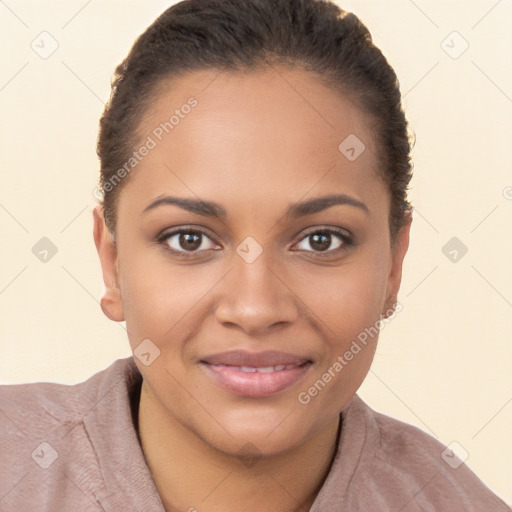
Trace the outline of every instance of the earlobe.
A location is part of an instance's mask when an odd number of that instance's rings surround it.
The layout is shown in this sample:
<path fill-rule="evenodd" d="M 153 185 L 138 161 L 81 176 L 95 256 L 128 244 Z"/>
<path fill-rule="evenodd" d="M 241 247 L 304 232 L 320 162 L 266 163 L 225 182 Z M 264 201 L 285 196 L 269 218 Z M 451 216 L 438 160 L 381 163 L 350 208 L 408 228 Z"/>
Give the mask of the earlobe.
<path fill-rule="evenodd" d="M 117 247 L 104 221 L 103 208 L 101 205 L 97 205 L 93 211 L 94 224 L 93 231 L 94 240 L 100 261 L 105 289 L 104 290 L 100 303 L 102 310 L 107 317 L 112 320 L 118 322 L 124 321 L 124 310 L 119 285 L 117 263 Z"/>
<path fill-rule="evenodd" d="M 109 290 L 106 290 L 100 300 L 101 309 L 106 316 L 110 319 L 114 321 L 119 322 L 124 321 L 124 314 L 120 297 L 119 293 L 113 293 Z"/>

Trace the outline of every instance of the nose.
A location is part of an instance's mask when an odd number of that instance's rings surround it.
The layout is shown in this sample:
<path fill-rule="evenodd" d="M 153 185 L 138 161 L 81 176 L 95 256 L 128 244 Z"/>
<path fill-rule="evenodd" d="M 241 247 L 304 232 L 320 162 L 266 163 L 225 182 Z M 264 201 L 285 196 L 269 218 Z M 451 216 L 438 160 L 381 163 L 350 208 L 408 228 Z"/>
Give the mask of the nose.
<path fill-rule="evenodd" d="M 235 254 L 233 267 L 222 281 L 219 291 L 221 297 L 217 304 L 216 319 L 227 327 L 238 328 L 248 335 L 264 334 L 273 329 L 294 323 L 299 316 L 298 299 L 293 293 L 293 286 L 286 277 L 286 273 L 281 270 L 282 266 L 272 265 L 267 259 L 264 251 L 254 262 L 248 263 Z"/>

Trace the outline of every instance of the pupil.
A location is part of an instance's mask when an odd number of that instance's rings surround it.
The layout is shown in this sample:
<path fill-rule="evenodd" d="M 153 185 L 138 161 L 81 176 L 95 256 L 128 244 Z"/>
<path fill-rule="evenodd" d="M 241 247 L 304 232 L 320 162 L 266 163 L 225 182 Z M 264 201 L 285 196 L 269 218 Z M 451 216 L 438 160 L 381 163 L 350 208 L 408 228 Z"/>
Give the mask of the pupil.
<path fill-rule="evenodd" d="M 180 236 L 180 241 L 179 239 L 180 245 L 185 249 L 190 250 L 197 249 L 200 245 L 200 235 L 191 233 L 185 233 Z"/>
<path fill-rule="evenodd" d="M 324 251 L 328 249 L 330 245 L 330 239 L 331 235 L 324 235 L 314 234 L 313 236 L 312 234 L 313 242 L 311 245 L 312 247 L 318 249 L 316 250 Z M 324 241 L 320 241 L 321 238 Z M 315 244 L 317 244 L 317 247 L 315 247 Z"/>

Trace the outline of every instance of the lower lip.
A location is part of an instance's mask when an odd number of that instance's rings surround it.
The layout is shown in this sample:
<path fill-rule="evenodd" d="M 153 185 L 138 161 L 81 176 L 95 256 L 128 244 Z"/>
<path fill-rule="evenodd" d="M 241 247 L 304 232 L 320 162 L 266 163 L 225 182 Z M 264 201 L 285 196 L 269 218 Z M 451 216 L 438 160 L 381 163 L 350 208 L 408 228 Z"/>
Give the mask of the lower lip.
<path fill-rule="evenodd" d="M 243 372 L 232 368 L 228 366 L 217 366 L 206 363 L 202 363 L 208 374 L 214 378 L 224 388 L 237 395 L 248 397 L 266 397 L 282 391 L 298 382 L 306 373 L 311 365 L 311 363 L 306 363 L 297 367 L 268 373 L 252 372 Z"/>

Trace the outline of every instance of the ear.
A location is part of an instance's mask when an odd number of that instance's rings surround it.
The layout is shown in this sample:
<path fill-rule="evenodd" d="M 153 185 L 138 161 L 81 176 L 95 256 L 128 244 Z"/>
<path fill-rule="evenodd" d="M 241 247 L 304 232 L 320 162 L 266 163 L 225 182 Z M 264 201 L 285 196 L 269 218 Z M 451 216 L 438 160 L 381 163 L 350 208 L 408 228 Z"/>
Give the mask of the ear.
<path fill-rule="evenodd" d="M 409 242 L 410 230 L 412 222 L 412 210 L 409 210 L 406 214 L 406 220 L 404 224 L 397 233 L 395 243 L 392 249 L 392 257 L 388 280 L 386 297 L 385 311 L 389 311 L 393 309 L 396 302 L 401 282 L 402 274 L 402 266 L 404 258 L 409 246 Z"/>
<path fill-rule="evenodd" d="M 97 204 L 93 211 L 94 224 L 93 231 L 94 240 L 100 261 L 105 289 L 100 302 L 102 310 L 107 317 L 113 321 L 120 322 L 124 320 L 124 311 L 118 282 L 117 247 L 105 223 L 103 209 L 102 205 Z"/>

